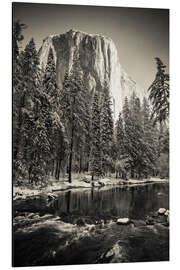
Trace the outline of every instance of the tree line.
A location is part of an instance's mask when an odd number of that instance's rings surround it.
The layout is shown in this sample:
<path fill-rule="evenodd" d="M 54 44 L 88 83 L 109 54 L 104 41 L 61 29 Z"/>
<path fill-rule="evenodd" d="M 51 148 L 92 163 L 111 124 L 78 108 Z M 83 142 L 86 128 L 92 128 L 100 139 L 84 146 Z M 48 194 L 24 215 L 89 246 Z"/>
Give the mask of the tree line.
<path fill-rule="evenodd" d="M 56 66 L 53 51 L 50 47 L 46 68 L 40 68 L 39 56 L 33 39 L 27 44 L 24 50 L 20 50 L 20 43 L 23 38 L 22 31 L 26 26 L 18 21 L 14 24 L 13 31 L 13 178 L 17 181 L 28 179 L 30 183 L 37 183 L 48 180 L 50 176 L 60 179 L 60 175 L 68 174 L 68 180 L 72 183 L 72 172 L 81 173 L 88 172 L 92 175 L 92 180 L 116 172 L 116 176 L 124 178 L 131 177 L 146 177 L 153 175 L 161 174 L 162 167 L 167 163 L 168 155 L 168 129 L 167 124 L 163 124 L 169 114 L 163 109 L 151 110 L 148 100 L 145 97 L 142 104 L 134 92 L 130 99 L 125 99 L 123 108 L 116 123 L 114 123 L 111 99 L 108 82 L 105 81 L 103 87 L 97 86 L 92 99 L 85 84 L 81 77 L 80 59 L 77 51 L 75 51 L 71 71 L 67 69 L 61 90 L 56 83 Z M 158 83 L 154 81 L 154 85 L 150 90 L 150 100 L 152 100 Z M 164 72 L 164 67 L 162 63 L 160 73 Z M 164 95 L 159 96 L 159 100 L 164 99 Z M 163 117 L 157 116 L 159 111 L 159 115 L 165 113 Z M 157 80 L 162 80 L 162 73 Z M 164 81 L 170 78 L 166 76 Z M 154 121 L 155 117 L 159 120 Z"/>

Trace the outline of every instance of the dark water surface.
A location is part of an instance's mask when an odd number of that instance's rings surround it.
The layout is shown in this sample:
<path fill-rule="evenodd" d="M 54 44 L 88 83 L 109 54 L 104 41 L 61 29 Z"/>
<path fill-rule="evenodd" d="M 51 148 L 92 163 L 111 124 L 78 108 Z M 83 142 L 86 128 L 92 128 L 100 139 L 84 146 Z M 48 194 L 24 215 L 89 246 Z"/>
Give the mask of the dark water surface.
<path fill-rule="evenodd" d="M 63 192 L 59 195 L 57 206 L 58 211 L 57 211 L 60 216 L 65 213 L 66 214 L 73 214 L 81 216 L 98 216 L 109 217 L 113 216 L 124 217 L 128 217 L 134 219 L 142 219 L 146 216 L 162 207 L 168 209 L 169 209 L 169 185 L 166 183 L 156 183 L 154 184 L 147 184 L 143 186 L 116 187 L 87 190 L 80 190 L 82 191 L 75 190 Z"/>

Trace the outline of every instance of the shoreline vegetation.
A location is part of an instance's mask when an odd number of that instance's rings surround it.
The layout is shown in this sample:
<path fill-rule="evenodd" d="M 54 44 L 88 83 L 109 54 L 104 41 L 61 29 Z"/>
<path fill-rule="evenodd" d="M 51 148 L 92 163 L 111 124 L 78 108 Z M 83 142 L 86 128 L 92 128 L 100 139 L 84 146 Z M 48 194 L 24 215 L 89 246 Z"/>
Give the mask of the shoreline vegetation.
<path fill-rule="evenodd" d="M 17 184 L 13 184 L 13 200 L 22 199 L 20 198 L 25 199 L 26 197 L 40 195 L 38 194 L 45 193 L 49 194 L 51 193 L 69 190 L 74 189 L 81 189 L 86 188 L 84 189 L 95 188 L 101 188 L 107 186 L 107 187 L 116 186 L 121 186 L 130 185 L 130 186 L 147 184 L 154 183 L 160 183 L 169 182 L 169 179 L 165 178 L 151 177 L 152 178 L 142 179 L 130 179 L 128 180 L 112 178 L 112 177 L 103 178 L 92 182 L 89 175 L 78 176 L 79 179 L 75 178 L 72 183 L 69 183 L 68 179 L 65 178 L 61 180 L 50 179 L 52 180 L 47 182 L 49 183 L 45 186 L 41 185 L 35 186 L 37 185 L 27 184 L 23 183 L 22 185 Z"/>

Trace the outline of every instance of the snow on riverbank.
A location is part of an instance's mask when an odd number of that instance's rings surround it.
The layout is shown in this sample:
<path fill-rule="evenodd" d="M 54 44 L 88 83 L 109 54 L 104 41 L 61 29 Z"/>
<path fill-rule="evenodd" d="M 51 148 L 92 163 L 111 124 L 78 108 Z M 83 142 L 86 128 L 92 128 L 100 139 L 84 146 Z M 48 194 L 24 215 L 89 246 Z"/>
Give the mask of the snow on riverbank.
<path fill-rule="evenodd" d="M 14 185 L 13 188 L 13 200 L 20 199 L 24 199 L 29 196 L 38 196 L 39 194 L 46 193 L 46 194 L 58 191 L 62 191 L 71 189 L 88 188 L 96 187 L 101 188 L 101 187 L 119 185 L 119 186 L 123 185 L 141 185 L 149 183 L 154 183 L 158 182 L 160 183 L 167 182 L 170 180 L 166 179 L 155 178 L 141 179 L 142 180 L 136 179 L 132 179 L 126 180 L 111 178 L 103 178 L 92 182 L 86 177 L 79 179 L 74 179 L 70 184 L 67 180 L 65 181 L 53 181 L 45 187 L 25 185 L 19 186 Z"/>

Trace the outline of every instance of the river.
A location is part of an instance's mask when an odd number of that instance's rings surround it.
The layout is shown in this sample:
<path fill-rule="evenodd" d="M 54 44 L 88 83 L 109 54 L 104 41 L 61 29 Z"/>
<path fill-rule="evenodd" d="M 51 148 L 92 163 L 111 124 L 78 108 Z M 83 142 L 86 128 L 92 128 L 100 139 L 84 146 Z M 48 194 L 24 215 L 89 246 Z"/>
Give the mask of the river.
<path fill-rule="evenodd" d="M 14 266 L 57 265 L 71 264 L 94 263 L 123 262 L 152 261 L 163 261 L 169 259 L 169 228 L 158 224 L 152 226 L 146 225 L 145 220 L 160 208 L 164 208 L 169 209 L 169 183 L 155 183 L 150 184 L 131 186 L 104 187 L 99 189 L 75 189 L 59 193 L 53 205 L 53 210 L 52 219 L 43 221 L 39 210 L 40 219 L 36 222 L 14 232 Z M 134 223 L 126 226 L 117 225 L 115 221 L 120 217 L 127 217 L 135 221 Z M 35 201 L 36 207 L 36 217 L 38 205 L 44 204 L 44 197 Z M 77 226 L 79 220 L 82 222 Z"/>
<path fill-rule="evenodd" d="M 59 216 L 65 213 L 68 214 L 75 214 L 81 216 L 114 217 L 112 216 L 123 217 L 127 217 L 135 219 L 141 219 L 153 212 L 162 207 L 169 209 L 169 198 L 168 200 L 169 188 L 166 183 L 157 183 L 155 184 L 149 184 L 136 186 L 116 187 L 105 187 L 100 189 L 84 190 L 73 190 L 65 192 L 60 193 L 58 201 L 57 208 Z"/>

